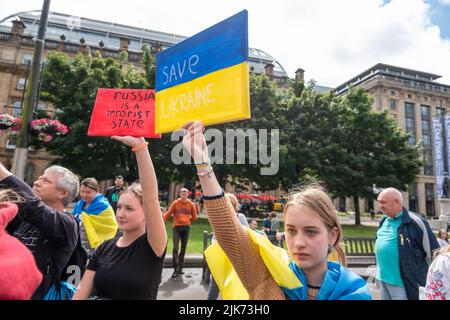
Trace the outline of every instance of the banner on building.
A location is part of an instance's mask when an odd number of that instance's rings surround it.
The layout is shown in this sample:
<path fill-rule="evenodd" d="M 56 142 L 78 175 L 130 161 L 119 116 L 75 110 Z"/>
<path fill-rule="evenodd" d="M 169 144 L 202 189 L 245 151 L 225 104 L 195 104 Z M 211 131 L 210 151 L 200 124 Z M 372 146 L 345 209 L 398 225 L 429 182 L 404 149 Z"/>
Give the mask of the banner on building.
<path fill-rule="evenodd" d="M 155 91 L 146 89 L 98 89 L 96 98 L 88 130 L 88 136 L 131 136 L 140 137 L 159 138 L 162 136 L 155 133 Z"/>
<path fill-rule="evenodd" d="M 161 133 L 170 132 L 181 128 L 185 123 L 195 120 L 202 120 L 205 125 L 221 123 L 250 118 L 248 54 L 248 12 L 244 10 L 239 13 L 169 48 L 156 55 L 156 132 Z"/>
<path fill-rule="evenodd" d="M 439 198 L 443 198 L 443 192 L 444 170 L 444 145 L 443 136 L 442 119 L 438 118 L 433 119 L 434 145 L 435 170 L 436 182 L 436 193 Z"/>

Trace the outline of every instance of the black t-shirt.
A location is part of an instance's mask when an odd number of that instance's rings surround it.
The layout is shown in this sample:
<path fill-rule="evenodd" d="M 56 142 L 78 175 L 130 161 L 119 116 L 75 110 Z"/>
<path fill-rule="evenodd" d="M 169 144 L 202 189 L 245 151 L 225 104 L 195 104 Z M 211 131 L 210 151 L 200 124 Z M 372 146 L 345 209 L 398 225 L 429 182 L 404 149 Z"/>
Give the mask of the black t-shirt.
<path fill-rule="evenodd" d="M 106 299 L 123 300 L 131 299 L 134 300 L 156 300 L 158 289 L 160 283 L 165 253 L 165 251 L 162 257 L 157 257 L 147 240 L 147 234 L 144 234 L 127 247 L 117 247 L 117 238 L 106 241 L 96 249 L 87 267 L 88 270 L 96 271 L 94 279 L 94 286 L 98 297 Z"/>

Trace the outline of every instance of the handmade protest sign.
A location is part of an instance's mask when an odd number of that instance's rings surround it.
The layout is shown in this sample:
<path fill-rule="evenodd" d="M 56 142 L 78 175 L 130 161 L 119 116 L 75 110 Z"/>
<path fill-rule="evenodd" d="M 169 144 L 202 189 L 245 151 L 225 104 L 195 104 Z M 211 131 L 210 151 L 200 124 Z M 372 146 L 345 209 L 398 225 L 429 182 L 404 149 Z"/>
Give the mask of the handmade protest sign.
<path fill-rule="evenodd" d="M 88 136 L 111 136 L 115 135 L 122 136 L 129 135 L 131 136 L 157 138 L 162 137 L 155 133 L 155 91 L 144 89 L 98 89 L 95 103 L 88 130 Z"/>
<path fill-rule="evenodd" d="M 156 132 L 161 133 L 171 132 L 178 129 L 187 122 L 195 120 L 202 120 L 205 125 L 221 123 L 250 118 L 248 54 L 248 12 L 244 10 L 239 13 L 161 52 L 156 55 Z"/>

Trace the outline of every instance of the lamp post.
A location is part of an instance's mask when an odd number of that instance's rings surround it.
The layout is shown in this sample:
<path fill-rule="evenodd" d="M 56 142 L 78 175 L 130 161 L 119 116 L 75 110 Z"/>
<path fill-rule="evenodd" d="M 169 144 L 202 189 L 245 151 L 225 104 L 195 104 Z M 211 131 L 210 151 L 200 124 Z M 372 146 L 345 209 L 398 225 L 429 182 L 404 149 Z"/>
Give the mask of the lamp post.
<path fill-rule="evenodd" d="M 25 169 L 28 153 L 28 128 L 33 116 L 33 107 L 37 98 L 38 90 L 38 84 L 40 76 L 40 68 L 44 45 L 45 31 L 46 31 L 50 0 L 44 0 L 35 47 L 31 69 L 30 78 L 30 85 L 25 88 L 25 96 L 22 111 L 22 123 L 21 128 L 13 158 L 12 171 L 16 176 L 22 179 L 24 178 Z"/>

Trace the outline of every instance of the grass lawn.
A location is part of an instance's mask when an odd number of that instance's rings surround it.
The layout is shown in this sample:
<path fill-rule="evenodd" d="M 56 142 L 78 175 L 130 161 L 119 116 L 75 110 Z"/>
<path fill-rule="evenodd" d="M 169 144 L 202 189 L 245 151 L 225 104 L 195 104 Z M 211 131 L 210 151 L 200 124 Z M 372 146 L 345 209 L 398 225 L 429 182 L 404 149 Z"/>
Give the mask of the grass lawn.
<path fill-rule="evenodd" d="M 346 237 L 366 237 L 375 238 L 377 229 L 377 227 L 367 226 L 344 225 L 343 225 L 342 226 L 344 239 Z"/>
<path fill-rule="evenodd" d="M 200 218 L 191 224 L 190 234 L 187 246 L 187 253 L 203 253 L 203 231 L 211 232 L 211 227 L 207 218 Z M 166 223 L 166 227 L 168 235 L 168 244 L 167 251 L 166 255 L 171 255 L 172 253 L 173 243 L 172 238 L 173 240 L 172 218 Z"/>
<path fill-rule="evenodd" d="M 187 247 L 187 253 L 203 253 L 203 231 L 211 232 L 211 226 L 206 218 L 200 218 L 191 225 L 190 235 Z M 346 225 L 342 225 L 344 237 L 368 237 L 375 238 L 377 227 Z M 170 220 L 166 223 L 166 227 L 168 234 L 168 243 L 167 254 L 171 255 L 172 250 L 173 246 L 172 239 L 172 220 Z M 262 223 L 261 220 L 258 224 L 258 228 L 262 228 Z M 283 230 L 283 226 L 280 222 L 282 230 Z"/>

